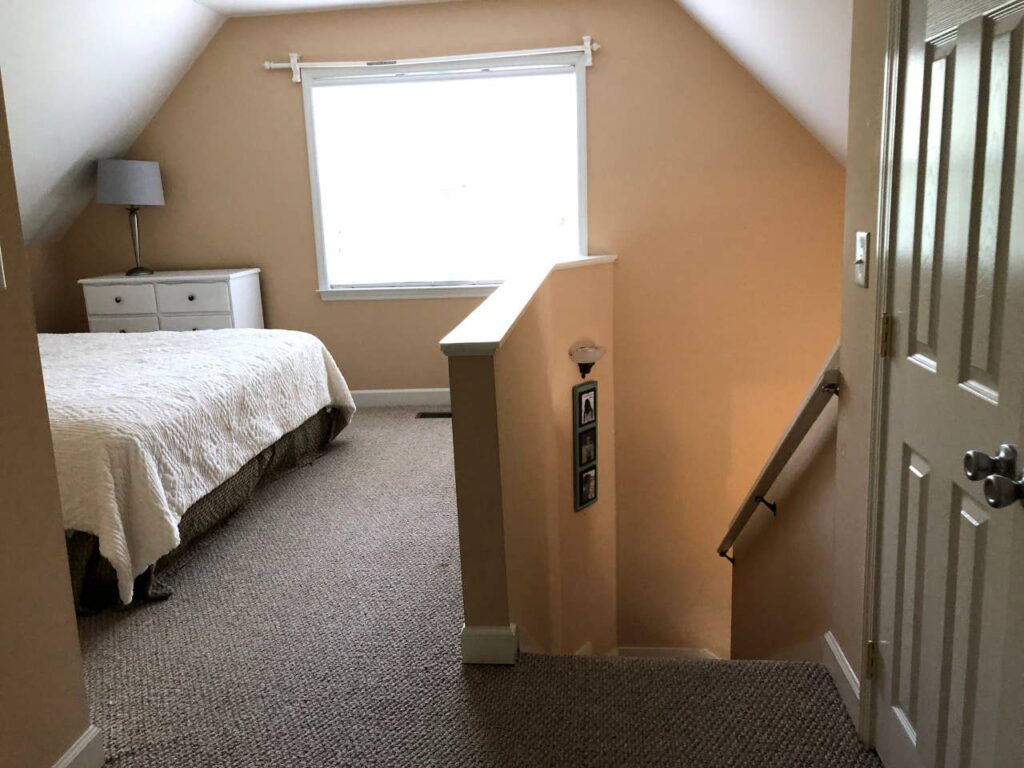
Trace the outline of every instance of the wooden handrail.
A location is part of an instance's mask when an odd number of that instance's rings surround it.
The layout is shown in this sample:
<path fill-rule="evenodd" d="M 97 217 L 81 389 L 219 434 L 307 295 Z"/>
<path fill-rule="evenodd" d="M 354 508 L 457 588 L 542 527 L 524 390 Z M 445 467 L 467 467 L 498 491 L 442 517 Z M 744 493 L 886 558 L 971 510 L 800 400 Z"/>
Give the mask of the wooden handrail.
<path fill-rule="evenodd" d="M 719 555 L 733 561 L 728 553 L 759 504 L 763 503 L 774 511 L 774 505 L 764 500 L 766 495 L 831 398 L 838 394 L 840 378 L 839 363 L 839 346 L 837 342 L 828 361 L 820 373 L 794 419 L 784 433 L 732 520 L 728 530 L 717 550 Z"/>

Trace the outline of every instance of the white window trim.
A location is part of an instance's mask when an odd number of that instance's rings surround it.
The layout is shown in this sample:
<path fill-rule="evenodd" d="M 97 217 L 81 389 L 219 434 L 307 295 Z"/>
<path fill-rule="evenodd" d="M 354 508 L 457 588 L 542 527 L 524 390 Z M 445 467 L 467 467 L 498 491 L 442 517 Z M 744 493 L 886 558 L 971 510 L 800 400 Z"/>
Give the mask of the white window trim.
<path fill-rule="evenodd" d="M 487 297 L 500 286 L 502 282 L 369 286 L 329 285 L 325 252 L 311 92 L 314 87 L 341 79 L 358 81 L 400 75 L 448 79 L 467 76 L 459 73 L 486 70 L 511 70 L 537 67 L 566 68 L 574 72 L 576 79 L 578 141 L 579 257 L 586 257 L 588 253 L 587 113 L 586 68 L 592 64 L 588 50 L 575 51 L 552 53 L 538 51 L 506 52 L 488 58 L 483 55 L 463 59 L 416 61 L 393 64 L 389 62 L 378 70 L 371 70 L 364 64 L 306 69 L 301 79 L 309 166 L 317 263 L 318 293 L 324 301 L 347 300 L 419 299 L 471 297 Z"/>

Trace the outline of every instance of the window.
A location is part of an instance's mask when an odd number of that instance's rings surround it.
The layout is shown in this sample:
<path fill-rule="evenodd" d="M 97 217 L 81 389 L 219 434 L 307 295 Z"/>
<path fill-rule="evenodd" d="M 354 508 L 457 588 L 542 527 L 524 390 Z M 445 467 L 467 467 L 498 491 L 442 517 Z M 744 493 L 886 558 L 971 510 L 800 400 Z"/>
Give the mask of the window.
<path fill-rule="evenodd" d="M 480 294 L 527 265 L 586 254 L 584 60 L 581 53 L 534 55 L 521 57 L 436 63 L 384 65 L 379 75 L 371 66 L 307 70 L 303 76 L 320 286 L 324 298 Z"/>

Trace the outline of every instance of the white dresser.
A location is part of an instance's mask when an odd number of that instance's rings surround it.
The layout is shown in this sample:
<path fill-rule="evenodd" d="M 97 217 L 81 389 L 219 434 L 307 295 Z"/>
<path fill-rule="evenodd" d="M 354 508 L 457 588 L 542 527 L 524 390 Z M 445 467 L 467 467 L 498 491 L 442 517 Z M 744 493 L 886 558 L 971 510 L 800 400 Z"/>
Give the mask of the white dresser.
<path fill-rule="evenodd" d="M 90 332 L 104 332 L 189 331 L 234 328 L 264 328 L 258 268 L 157 272 L 151 275 L 129 276 L 118 274 L 79 280 L 83 290 Z"/>

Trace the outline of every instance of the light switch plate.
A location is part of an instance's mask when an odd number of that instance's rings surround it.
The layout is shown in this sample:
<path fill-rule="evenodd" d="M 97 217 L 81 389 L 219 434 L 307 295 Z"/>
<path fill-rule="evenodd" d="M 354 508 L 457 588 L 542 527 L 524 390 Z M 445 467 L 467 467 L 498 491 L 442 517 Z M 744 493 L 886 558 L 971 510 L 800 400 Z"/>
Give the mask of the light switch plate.
<path fill-rule="evenodd" d="M 864 231 L 857 231 L 855 238 L 854 265 L 854 277 L 856 285 L 867 288 L 868 284 L 868 270 L 870 239 L 869 233 Z"/>

